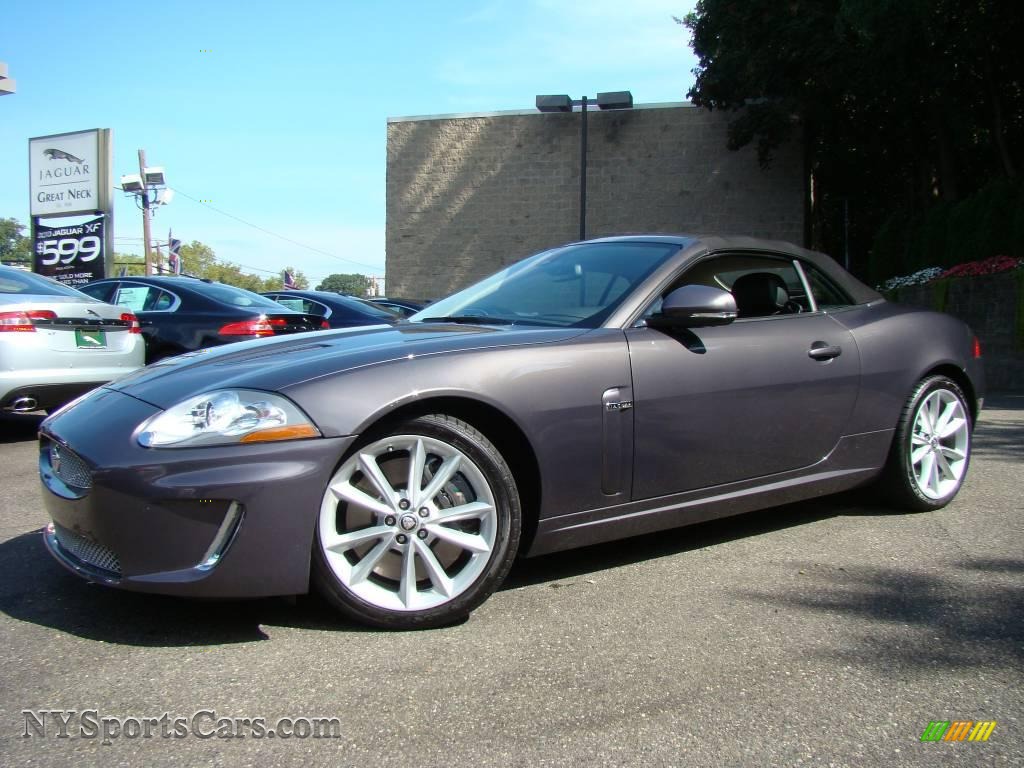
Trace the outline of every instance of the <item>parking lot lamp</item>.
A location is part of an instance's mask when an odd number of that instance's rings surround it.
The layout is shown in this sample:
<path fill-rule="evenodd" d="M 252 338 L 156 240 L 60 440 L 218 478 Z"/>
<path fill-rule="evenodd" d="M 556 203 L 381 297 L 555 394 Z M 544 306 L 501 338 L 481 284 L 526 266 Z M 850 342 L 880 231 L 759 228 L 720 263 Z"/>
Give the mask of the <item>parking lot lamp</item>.
<path fill-rule="evenodd" d="M 573 100 L 567 95 L 536 95 L 536 108 L 542 112 L 571 112 L 578 106 L 581 114 L 580 133 L 580 171 L 579 240 L 586 240 L 587 155 L 587 119 L 588 107 L 592 103 L 587 95 L 578 100 Z M 598 93 L 596 99 L 597 107 L 602 110 L 629 109 L 633 108 L 633 98 L 630 91 Z"/>

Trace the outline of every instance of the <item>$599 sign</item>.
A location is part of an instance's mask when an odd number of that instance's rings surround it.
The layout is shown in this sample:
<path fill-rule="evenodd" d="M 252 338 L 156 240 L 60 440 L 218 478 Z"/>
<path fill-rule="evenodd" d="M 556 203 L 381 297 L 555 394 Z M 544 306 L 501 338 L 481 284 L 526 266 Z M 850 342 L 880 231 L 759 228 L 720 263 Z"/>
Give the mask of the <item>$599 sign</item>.
<path fill-rule="evenodd" d="M 75 287 L 106 276 L 103 255 L 104 219 L 98 218 L 81 224 L 59 227 L 36 226 L 34 240 L 34 271 L 56 279 L 65 284 Z"/>

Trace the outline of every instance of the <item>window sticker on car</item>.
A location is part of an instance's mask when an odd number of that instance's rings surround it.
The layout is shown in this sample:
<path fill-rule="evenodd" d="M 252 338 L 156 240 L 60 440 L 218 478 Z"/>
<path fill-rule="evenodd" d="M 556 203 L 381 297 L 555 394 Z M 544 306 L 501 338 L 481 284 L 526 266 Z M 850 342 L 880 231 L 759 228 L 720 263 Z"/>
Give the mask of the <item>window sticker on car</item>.
<path fill-rule="evenodd" d="M 139 312 L 143 310 L 149 290 L 149 286 L 134 286 L 128 287 L 124 286 L 119 289 L 115 303 L 119 305 L 126 306 L 134 312 Z"/>

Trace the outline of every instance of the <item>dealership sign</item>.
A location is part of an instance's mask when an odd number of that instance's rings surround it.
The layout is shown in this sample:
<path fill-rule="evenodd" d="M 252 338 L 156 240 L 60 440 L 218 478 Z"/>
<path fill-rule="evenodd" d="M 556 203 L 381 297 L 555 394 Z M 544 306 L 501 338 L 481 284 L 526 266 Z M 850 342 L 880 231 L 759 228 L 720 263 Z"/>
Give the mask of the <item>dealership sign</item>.
<path fill-rule="evenodd" d="M 111 165 L 111 129 L 94 129 L 29 138 L 30 206 L 34 272 L 52 277 L 73 287 L 106 276 L 108 262 L 112 259 L 113 211 Z M 60 227 L 55 219 L 74 216 L 73 222 Z M 83 214 L 99 217 L 81 223 Z"/>
<path fill-rule="evenodd" d="M 53 278 L 74 288 L 105 276 L 103 250 L 105 220 L 101 217 L 80 224 L 57 227 L 38 225 L 34 229 L 33 258 L 33 271 Z"/>
<path fill-rule="evenodd" d="M 110 131 L 106 129 L 91 130 L 33 138 L 29 140 L 31 216 L 60 216 L 108 210 L 110 190 L 109 155 Z"/>

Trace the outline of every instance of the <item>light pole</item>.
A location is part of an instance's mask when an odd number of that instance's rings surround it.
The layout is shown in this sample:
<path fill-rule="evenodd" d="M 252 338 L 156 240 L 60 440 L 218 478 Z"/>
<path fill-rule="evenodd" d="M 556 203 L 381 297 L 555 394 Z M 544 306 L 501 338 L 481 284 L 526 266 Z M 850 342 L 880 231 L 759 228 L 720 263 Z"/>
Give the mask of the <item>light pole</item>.
<path fill-rule="evenodd" d="M 133 195 L 143 214 L 143 223 L 145 266 L 145 275 L 152 275 L 151 218 L 151 209 L 156 206 L 169 203 L 174 192 L 165 189 L 166 185 L 163 167 L 146 167 L 145 150 L 138 150 L 139 174 L 130 174 L 121 177 L 121 188 L 125 193 Z M 155 196 L 150 193 L 156 192 Z"/>
<path fill-rule="evenodd" d="M 587 95 L 578 100 L 573 100 L 567 95 L 536 95 L 536 108 L 542 112 L 572 112 L 577 105 L 581 112 L 580 135 L 580 171 L 579 240 L 586 240 L 587 157 L 588 148 L 587 120 L 588 106 L 592 103 Z M 633 108 L 633 98 L 630 91 L 598 93 L 596 99 L 597 107 L 602 110 L 629 109 Z"/>

